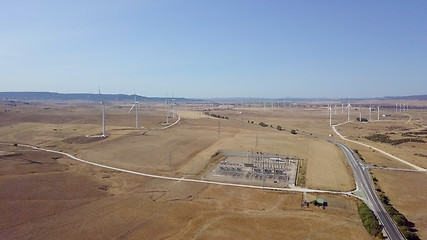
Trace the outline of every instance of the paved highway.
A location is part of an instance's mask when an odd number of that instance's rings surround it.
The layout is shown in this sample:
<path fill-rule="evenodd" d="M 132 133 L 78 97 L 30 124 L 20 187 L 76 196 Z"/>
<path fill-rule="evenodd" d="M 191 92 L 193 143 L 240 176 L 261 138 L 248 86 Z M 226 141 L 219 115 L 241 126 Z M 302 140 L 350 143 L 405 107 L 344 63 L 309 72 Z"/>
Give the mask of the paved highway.
<path fill-rule="evenodd" d="M 306 134 L 301 134 L 325 140 L 334 144 L 341 148 L 347 159 L 353 171 L 356 184 L 356 192 L 355 196 L 364 200 L 377 217 L 383 226 L 389 239 L 405 239 L 400 232 L 395 223 L 387 212 L 376 194 L 369 172 L 369 167 L 365 166 L 351 148 L 335 140 Z M 39 150 L 64 155 L 72 159 L 91 165 L 127 173 L 148 177 L 168 180 L 201 183 L 228 186 L 249 188 L 282 191 L 302 192 L 333 193 L 337 194 L 352 195 L 348 192 L 339 192 L 318 190 L 295 187 L 289 188 L 284 188 L 266 187 L 251 185 L 227 183 L 203 180 L 183 178 L 171 177 L 164 176 L 133 171 L 105 165 L 84 160 L 67 153 L 38 147 L 29 145 L 19 144 L 19 146 L 31 148 L 35 150 Z M 357 193 L 362 193 L 362 196 L 358 196 Z M 3 144 L 11 144 L 9 143 L 0 143 Z"/>
<path fill-rule="evenodd" d="M 349 139 L 343 136 L 337 131 L 336 127 L 347 123 L 339 123 L 341 124 L 333 125 L 332 124 L 332 128 L 335 133 L 342 139 L 346 141 L 350 142 L 367 147 L 385 155 L 395 160 L 403 163 L 421 172 L 427 172 L 427 170 L 423 168 L 416 166 L 416 165 L 404 160 L 389 153 L 377 148 L 367 144 Z"/>
<path fill-rule="evenodd" d="M 347 146 L 337 141 L 330 139 L 327 140 L 341 148 L 347 159 L 353 171 L 357 187 L 356 191 L 362 192 L 364 196 L 362 198 L 374 213 L 384 227 L 384 228 L 389 239 L 405 239 L 398 229 L 395 223 L 385 209 L 383 205 L 377 195 L 370 175 L 369 170 L 360 160 L 353 150 Z"/>

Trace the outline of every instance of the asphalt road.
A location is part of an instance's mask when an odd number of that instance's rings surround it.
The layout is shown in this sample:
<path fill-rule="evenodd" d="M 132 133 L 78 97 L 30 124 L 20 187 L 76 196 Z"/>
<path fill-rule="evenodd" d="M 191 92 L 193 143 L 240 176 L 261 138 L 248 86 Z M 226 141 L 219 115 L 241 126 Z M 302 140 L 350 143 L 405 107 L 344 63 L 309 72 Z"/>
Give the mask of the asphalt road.
<path fill-rule="evenodd" d="M 352 149 L 342 143 L 334 140 L 328 139 L 328 141 L 336 145 L 341 148 L 347 159 L 353 171 L 357 187 L 356 191 L 359 191 L 363 193 L 364 197 L 362 197 L 370 208 L 372 210 L 383 226 L 389 239 L 405 239 L 398 229 L 395 223 L 391 217 L 387 212 L 384 207 L 377 195 L 369 172 L 369 168 L 362 163 L 357 155 Z"/>
<path fill-rule="evenodd" d="M 372 210 L 383 226 L 389 239 L 405 239 L 398 229 L 395 223 L 387 212 L 376 194 L 375 190 L 369 171 L 369 167 L 363 164 L 353 150 L 344 144 L 332 139 L 306 134 L 301 134 L 308 136 L 325 140 L 334 144 L 341 148 L 353 171 L 356 184 L 356 192 L 361 192 L 363 196 L 361 197 L 369 207 Z M 177 181 L 193 182 L 218 185 L 239 187 L 261 189 L 281 191 L 306 192 L 316 192 L 333 193 L 350 195 L 350 193 L 327 191 L 309 189 L 296 187 L 290 188 L 284 188 L 264 187 L 252 185 L 236 184 L 194 179 L 170 177 L 139 172 L 113 167 L 92 162 L 78 158 L 70 154 L 58 151 L 36 147 L 35 146 L 19 144 L 19 146 L 31 148 L 37 150 L 61 154 L 81 162 L 92 165 L 118 171 L 154 178 Z"/>

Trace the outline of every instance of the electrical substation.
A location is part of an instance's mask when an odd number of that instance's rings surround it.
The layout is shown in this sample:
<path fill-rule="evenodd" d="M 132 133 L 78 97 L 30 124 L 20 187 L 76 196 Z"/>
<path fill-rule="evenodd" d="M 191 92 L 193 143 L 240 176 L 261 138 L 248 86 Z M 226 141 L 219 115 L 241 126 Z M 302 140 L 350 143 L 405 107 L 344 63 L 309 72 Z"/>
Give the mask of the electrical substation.
<path fill-rule="evenodd" d="M 273 187 L 286 187 L 295 186 L 299 158 L 292 156 L 286 156 L 275 154 L 260 152 L 243 152 L 227 150 L 222 150 L 219 152 L 225 156 L 222 159 L 205 177 L 205 179 L 228 182 Z"/>

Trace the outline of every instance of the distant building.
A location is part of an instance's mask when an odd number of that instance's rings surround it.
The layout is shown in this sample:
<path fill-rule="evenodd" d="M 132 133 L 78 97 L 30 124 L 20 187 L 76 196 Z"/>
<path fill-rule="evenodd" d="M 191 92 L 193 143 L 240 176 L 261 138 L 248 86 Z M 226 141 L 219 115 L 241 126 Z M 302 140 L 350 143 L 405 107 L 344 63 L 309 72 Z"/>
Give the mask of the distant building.
<path fill-rule="evenodd" d="M 319 198 L 316 199 L 316 206 L 322 206 L 323 208 L 324 210 L 325 208 L 328 204 L 325 200 L 324 202 L 324 199 L 319 197 Z"/>

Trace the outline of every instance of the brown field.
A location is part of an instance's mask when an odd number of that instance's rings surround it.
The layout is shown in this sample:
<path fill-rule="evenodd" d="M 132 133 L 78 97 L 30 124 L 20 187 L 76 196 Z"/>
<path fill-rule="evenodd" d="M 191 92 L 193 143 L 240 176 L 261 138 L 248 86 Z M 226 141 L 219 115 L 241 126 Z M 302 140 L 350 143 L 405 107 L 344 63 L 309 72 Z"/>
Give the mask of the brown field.
<path fill-rule="evenodd" d="M 356 201 L 346 197 L 332 196 L 321 196 L 329 201 L 330 206 L 324 210 L 315 207 L 301 208 L 302 194 L 294 194 L 189 183 L 164 181 L 130 175 L 79 164 L 55 154 L 36 152 L 14 147 L 2 147 L 0 179 L 1 218 L 0 223 L 0 239 L 80 239 L 84 238 L 97 239 L 243 239 L 292 239 L 304 237 L 314 239 L 336 238 L 357 239 L 370 239 L 357 216 L 356 210 Z"/>
<path fill-rule="evenodd" d="M 325 189 L 330 188 L 330 190 L 347 191 L 355 190 L 355 185 L 352 177 L 352 170 L 347 164 L 342 152 L 335 146 L 324 141 L 318 140 L 310 140 L 309 145 L 309 160 L 307 166 L 307 187 L 315 189 Z M 337 161 L 337 159 L 341 159 L 342 161 Z M 348 171 L 344 171 L 345 168 Z"/>
<path fill-rule="evenodd" d="M 415 123 L 406 124 L 406 121 L 397 120 L 393 122 L 354 123 L 351 123 L 339 126 L 337 128 L 343 136 L 346 136 L 353 140 L 365 143 L 390 153 L 420 167 L 427 168 L 427 143 L 409 142 L 396 145 L 371 141 L 365 138 L 376 133 L 386 134 L 390 139 L 395 140 L 407 138 L 401 134 L 415 131 L 418 129 L 427 129 L 419 126 L 425 124 L 425 122 L 421 120 L 411 120 Z M 359 145 L 348 143 L 349 145 L 354 146 L 353 148 L 363 152 L 362 154 L 368 163 L 383 166 L 403 168 L 411 168 L 407 165 L 389 158 L 381 154 L 375 154 L 375 151 Z M 417 139 L 427 140 L 427 137 L 422 136 Z M 419 115 L 419 112 L 412 115 Z"/>
<path fill-rule="evenodd" d="M 427 190 L 426 192 L 427 177 L 425 173 L 421 173 L 401 172 L 381 170 L 373 170 L 374 175 L 378 180 L 378 184 L 381 188 L 391 200 L 391 204 L 401 213 L 406 216 L 409 221 L 414 223 L 415 227 L 418 231 L 418 236 L 422 239 L 427 239 L 427 211 L 425 211 L 425 204 L 427 201 Z"/>
<path fill-rule="evenodd" d="M 375 121 L 371 123 L 360 123 L 354 122 L 336 127 L 342 135 L 354 140 L 365 143 L 390 153 L 420 167 L 427 168 L 427 143 L 409 142 L 394 145 L 390 143 L 375 142 L 365 138 L 374 134 L 382 134 L 387 136 L 392 140 L 397 140 L 407 138 L 410 133 L 414 138 L 423 140 L 427 142 L 427 138 L 424 133 L 427 129 L 427 113 L 424 111 L 411 110 L 403 113 L 396 113 L 394 107 L 383 112 L 390 117 L 385 117 L 381 116 L 382 121 Z M 424 204 L 427 199 L 427 191 L 424 190 L 427 183 L 427 176 L 425 173 L 407 172 L 402 172 L 377 169 L 379 170 L 373 170 L 374 176 L 378 178 L 380 187 L 390 199 L 395 208 L 407 217 L 409 221 L 413 222 L 420 238 L 423 239 L 427 238 L 426 229 L 427 216 L 424 209 Z M 344 142 L 354 149 L 357 149 L 367 163 L 373 165 L 388 167 L 411 169 L 411 167 L 388 157 L 369 148 L 349 142 Z M 411 105 L 426 106 L 426 102 L 415 102 Z M 353 118 L 359 113 L 355 111 Z"/>
<path fill-rule="evenodd" d="M 285 193 L 146 178 L 90 166 L 54 154 L 32 151 L 18 147 L 0 145 L 0 213 L 4 216 L 0 222 L 0 239 L 48 239 L 57 238 L 70 239 L 83 238 L 106 239 L 299 239 L 370 239 L 359 219 L 355 199 L 334 195 L 321 195 L 329 204 L 325 210 L 314 207 L 304 208 L 300 206 L 304 194 L 296 193 Z M 202 178 L 207 169 L 212 155 L 222 149 L 241 151 L 262 151 L 301 158 L 306 164 L 306 188 L 347 191 L 354 189 L 354 180 L 344 157 L 337 147 L 330 143 L 287 132 L 292 129 L 325 136 L 333 132 L 328 125 L 328 115 L 324 108 L 285 108 L 268 111 L 261 109 L 243 108 L 238 111 L 225 108 L 212 111 L 230 119 L 218 119 L 183 108 L 178 109 L 182 119 L 176 126 L 165 130 L 160 130 L 165 120 L 165 110 L 158 104 L 141 110 L 140 121 L 144 128 L 134 129 L 134 114 L 126 114 L 130 104 L 112 104 L 107 106 L 106 124 L 108 139 L 90 137 L 101 133 L 101 112 L 97 104 L 69 103 L 19 103 L 6 112 L 4 102 L 0 102 L 0 142 L 32 144 L 73 154 L 86 160 L 141 172 L 180 177 Z M 350 135 L 353 131 L 350 125 L 339 128 L 344 133 Z M 262 121 L 273 126 L 264 128 L 256 124 Z M 362 155 L 369 161 L 377 161 L 369 159 L 361 149 Z M 287 130 L 278 132 L 277 125 Z M 419 156 L 413 163 L 418 163 L 423 158 Z M 384 186 L 384 191 L 392 197 Z M 420 154 L 424 152 L 415 147 Z"/>

